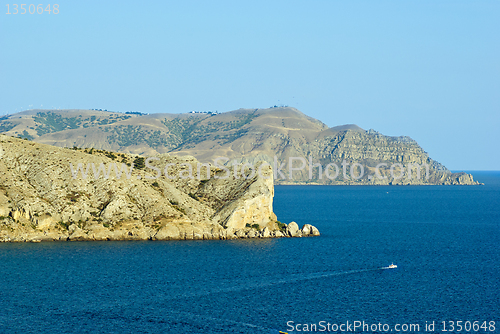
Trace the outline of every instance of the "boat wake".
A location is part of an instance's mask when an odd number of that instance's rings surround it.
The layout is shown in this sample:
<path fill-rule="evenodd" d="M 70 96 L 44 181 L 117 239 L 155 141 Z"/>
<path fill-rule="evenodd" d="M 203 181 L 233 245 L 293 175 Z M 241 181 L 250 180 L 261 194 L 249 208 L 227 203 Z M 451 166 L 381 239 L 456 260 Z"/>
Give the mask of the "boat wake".
<path fill-rule="evenodd" d="M 248 290 L 252 290 L 274 286 L 311 280 L 359 273 L 379 270 L 383 268 L 376 268 L 374 269 L 363 269 L 343 271 L 328 272 L 307 274 L 293 274 L 281 279 L 269 281 L 269 280 L 259 283 L 240 285 L 210 290 L 209 291 L 194 293 L 186 293 L 172 298 L 173 299 L 198 298 L 215 294 L 239 292 Z M 193 312 L 175 310 L 167 306 L 172 303 L 165 304 L 165 311 L 177 316 L 180 319 L 190 319 L 205 322 L 209 322 L 215 324 L 219 324 L 223 327 L 227 325 L 232 326 L 236 325 L 245 327 L 264 332 L 272 331 L 277 332 L 275 329 L 268 328 L 250 323 L 216 317 L 212 315 L 204 315 Z M 169 297 L 167 300 L 172 300 Z"/>
<path fill-rule="evenodd" d="M 267 280 L 258 283 L 242 284 L 240 283 L 233 286 L 227 286 L 208 290 L 204 292 L 186 293 L 174 297 L 174 299 L 191 298 L 195 297 L 197 298 L 214 294 L 238 292 L 249 290 L 253 290 L 261 288 L 265 288 L 277 285 L 280 285 L 318 279 L 339 276 L 348 275 L 365 272 L 376 271 L 386 268 L 373 268 L 371 269 L 362 269 L 343 271 L 328 272 L 305 274 L 292 274 L 279 279 Z"/>
<path fill-rule="evenodd" d="M 349 275 L 366 272 L 382 270 L 390 267 L 381 267 L 383 268 L 362 269 L 343 271 L 303 274 L 293 274 L 283 278 L 271 281 L 267 280 L 263 282 L 243 285 L 239 284 L 235 286 L 213 289 L 204 292 L 190 293 L 185 293 L 172 298 L 168 298 L 168 300 L 175 299 L 194 298 L 198 299 L 198 298 L 215 294 L 238 292 L 249 290 L 253 290 L 261 288 L 265 288 L 273 286 L 299 282 L 318 279 L 338 276 Z M 176 314 L 179 318 L 197 320 L 203 320 L 203 322 L 217 323 L 223 326 L 228 325 L 236 325 L 254 329 L 262 332 L 271 330 L 271 329 L 251 323 L 219 318 L 212 315 L 202 315 L 195 312 L 190 312 L 175 310 L 170 307 L 164 307 L 172 314 Z"/>

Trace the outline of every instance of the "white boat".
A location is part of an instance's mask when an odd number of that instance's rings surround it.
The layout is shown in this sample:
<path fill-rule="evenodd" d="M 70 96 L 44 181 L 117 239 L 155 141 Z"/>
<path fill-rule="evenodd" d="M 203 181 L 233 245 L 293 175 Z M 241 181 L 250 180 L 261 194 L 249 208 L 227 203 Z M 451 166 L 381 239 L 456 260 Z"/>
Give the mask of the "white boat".
<path fill-rule="evenodd" d="M 392 264 L 387 267 L 389 269 L 397 268 L 397 265 L 396 265 L 392 263 L 390 263 Z"/>

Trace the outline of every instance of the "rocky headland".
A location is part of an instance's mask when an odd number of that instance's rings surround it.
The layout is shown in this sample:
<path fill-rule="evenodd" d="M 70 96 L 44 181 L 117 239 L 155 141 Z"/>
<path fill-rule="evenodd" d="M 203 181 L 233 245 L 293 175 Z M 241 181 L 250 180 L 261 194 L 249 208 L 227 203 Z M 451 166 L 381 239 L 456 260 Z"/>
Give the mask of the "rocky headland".
<path fill-rule="evenodd" d="M 73 240 L 196 240 L 317 236 L 320 231 L 306 223 L 301 229 L 294 221 L 287 225 L 278 221 L 273 211 L 273 171 L 269 165 L 263 165 L 260 173 L 251 174 L 250 170 L 242 170 L 239 175 L 231 174 L 207 164 L 202 165 L 193 157 L 161 154 L 152 162 L 135 155 L 92 149 L 70 149 L 46 145 L 0 134 L 0 241 L 7 242 Z M 156 171 L 161 173 L 168 172 L 159 177 Z M 145 168 L 145 164 L 155 168 Z"/>

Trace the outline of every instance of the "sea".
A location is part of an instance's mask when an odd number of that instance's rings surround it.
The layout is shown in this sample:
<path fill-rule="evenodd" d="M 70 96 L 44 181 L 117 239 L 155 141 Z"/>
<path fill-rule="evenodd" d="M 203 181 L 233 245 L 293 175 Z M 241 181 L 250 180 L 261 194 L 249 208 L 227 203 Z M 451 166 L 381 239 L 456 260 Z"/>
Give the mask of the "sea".
<path fill-rule="evenodd" d="M 274 210 L 281 222 L 315 225 L 322 234 L 318 237 L 221 241 L 168 241 L 0 243 L 0 333 L 273 333 L 336 332 L 381 333 L 388 332 L 427 333 L 438 332 L 485 333 L 500 332 L 500 172 L 471 172 L 484 186 L 275 186 Z M 392 263 L 398 266 L 394 269 L 385 269 Z"/>

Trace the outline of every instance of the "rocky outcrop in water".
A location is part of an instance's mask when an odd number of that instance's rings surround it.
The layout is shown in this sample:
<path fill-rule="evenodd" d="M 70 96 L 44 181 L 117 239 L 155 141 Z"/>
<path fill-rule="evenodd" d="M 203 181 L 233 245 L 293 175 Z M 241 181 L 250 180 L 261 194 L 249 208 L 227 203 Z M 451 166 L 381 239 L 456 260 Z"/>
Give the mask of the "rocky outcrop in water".
<path fill-rule="evenodd" d="M 68 149 L 45 145 L 0 134 L 0 241 L 92 240 L 143 240 L 268 238 L 290 236 L 284 232 L 288 227 L 278 222 L 273 211 L 273 172 L 269 165 L 262 166 L 261 173 L 252 174 L 249 170 L 229 175 L 224 171 L 207 164 L 203 165 L 192 157 L 175 157 L 164 154 L 154 160 L 146 161 L 141 157 L 105 151 Z"/>

